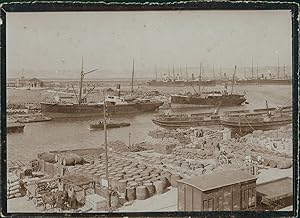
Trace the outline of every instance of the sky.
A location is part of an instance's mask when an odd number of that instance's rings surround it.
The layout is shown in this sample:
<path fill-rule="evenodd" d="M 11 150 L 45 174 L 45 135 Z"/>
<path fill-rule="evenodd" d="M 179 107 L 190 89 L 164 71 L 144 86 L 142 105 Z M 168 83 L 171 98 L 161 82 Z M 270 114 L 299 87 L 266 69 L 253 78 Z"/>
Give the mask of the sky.
<path fill-rule="evenodd" d="M 240 66 L 251 66 L 252 60 L 255 66 L 276 66 L 278 59 L 281 65 L 291 65 L 292 43 L 291 15 L 289 11 L 168 11 L 126 12 L 73 12 L 7 13 L 7 62 L 8 78 L 24 76 L 42 78 L 78 78 L 80 73 L 82 58 L 85 72 L 96 68 L 99 69 L 88 76 L 98 78 L 121 77 L 119 78 L 131 77 L 133 58 L 135 63 L 135 77 L 150 77 L 155 75 L 155 69 L 160 73 L 167 71 L 168 67 L 177 71 L 181 68 L 185 71 L 186 65 L 189 73 L 198 72 L 200 63 L 207 68 L 230 68 L 234 69 L 234 65 Z"/>

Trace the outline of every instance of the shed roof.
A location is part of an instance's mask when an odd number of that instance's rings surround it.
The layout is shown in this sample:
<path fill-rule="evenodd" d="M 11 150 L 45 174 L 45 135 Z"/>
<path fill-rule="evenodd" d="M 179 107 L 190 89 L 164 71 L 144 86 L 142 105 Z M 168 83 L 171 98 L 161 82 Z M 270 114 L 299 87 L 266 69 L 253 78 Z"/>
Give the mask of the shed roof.
<path fill-rule="evenodd" d="M 291 196 L 293 193 L 292 178 L 286 177 L 267 182 L 257 185 L 257 192 L 262 195 L 266 198 L 270 200 L 274 200 L 279 199 L 285 197 Z"/>
<path fill-rule="evenodd" d="M 226 186 L 238 183 L 243 182 L 254 180 L 256 180 L 256 177 L 249 174 L 249 173 L 239 170 L 229 170 L 231 171 L 226 171 L 218 173 L 209 174 L 201 175 L 203 176 L 198 176 L 187 179 L 179 180 L 178 182 L 186 184 L 194 187 L 202 191 L 206 191 Z"/>
<path fill-rule="evenodd" d="M 34 81 L 39 82 L 40 82 L 42 81 L 36 78 L 32 78 L 32 79 L 27 80 L 29 81 L 36 82 Z"/>

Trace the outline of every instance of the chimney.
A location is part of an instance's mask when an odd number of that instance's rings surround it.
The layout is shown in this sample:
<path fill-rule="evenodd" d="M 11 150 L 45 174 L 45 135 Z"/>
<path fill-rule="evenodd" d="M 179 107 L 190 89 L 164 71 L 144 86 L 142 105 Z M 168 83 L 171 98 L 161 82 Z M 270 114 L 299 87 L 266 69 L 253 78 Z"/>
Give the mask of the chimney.
<path fill-rule="evenodd" d="M 117 89 L 118 97 L 120 97 L 120 84 L 117 84 Z"/>

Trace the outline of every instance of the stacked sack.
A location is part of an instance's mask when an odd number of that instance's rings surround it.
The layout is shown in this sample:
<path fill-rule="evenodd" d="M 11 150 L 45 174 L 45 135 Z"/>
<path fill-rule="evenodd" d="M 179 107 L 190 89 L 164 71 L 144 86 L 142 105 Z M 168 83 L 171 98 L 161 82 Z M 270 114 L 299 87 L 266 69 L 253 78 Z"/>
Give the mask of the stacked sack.
<path fill-rule="evenodd" d="M 8 176 L 7 191 L 8 199 L 10 199 L 23 196 L 24 195 L 22 187 L 22 183 L 21 185 L 19 178 L 14 174 L 9 174 Z"/>

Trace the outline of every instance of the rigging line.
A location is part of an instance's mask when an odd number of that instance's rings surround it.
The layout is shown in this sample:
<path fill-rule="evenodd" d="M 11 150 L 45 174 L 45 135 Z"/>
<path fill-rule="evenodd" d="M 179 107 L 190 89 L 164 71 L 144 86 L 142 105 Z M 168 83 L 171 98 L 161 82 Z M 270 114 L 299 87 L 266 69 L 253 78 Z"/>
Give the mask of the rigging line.
<path fill-rule="evenodd" d="M 253 131 L 256 131 L 250 124 L 247 118 L 245 117 L 247 116 L 244 117 L 250 128 L 252 128 Z"/>

